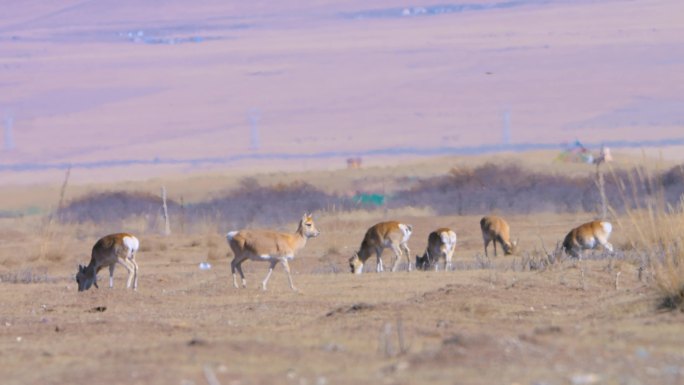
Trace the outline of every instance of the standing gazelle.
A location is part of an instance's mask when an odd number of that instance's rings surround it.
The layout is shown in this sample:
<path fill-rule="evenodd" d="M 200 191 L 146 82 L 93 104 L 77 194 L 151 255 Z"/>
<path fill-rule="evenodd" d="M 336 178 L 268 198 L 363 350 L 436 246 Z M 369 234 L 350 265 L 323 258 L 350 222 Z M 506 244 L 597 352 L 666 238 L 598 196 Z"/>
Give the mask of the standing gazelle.
<path fill-rule="evenodd" d="M 243 289 L 247 285 L 241 266 L 243 262 L 249 259 L 255 261 L 265 261 L 270 263 L 270 268 L 262 284 L 262 289 L 266 290 L 267 283 L 276 264 L 281 261 L 288 276 L 289 283 L 292 290 L 297 290 L 293 284 L 288 260 L 292 260 L 296 252 L 304 247 L 308 238 L 317 237 L 320 233 L 316 228 L 311 215 L 305 213 L 299 223 L 297 230 L 293 233 L 282 233 L 269 230 L 240 230 L 227 233 L 226 238 L 234 254 L 231 266 L 234 287 L 239 288 L 237 280 L 236 271 L 241 275 Z"/>
<path fill-rule="evenodd" d="M 416 255 L 416 268 L 419 270 L 428 270 L 433 267 L 435 270 L 439 270 L 439 261 L 441 257 L 445 260 L 445 271 L 451 270 L 452 264 L 452 260 L 457 240 L 456 232 L 448 228 L 439 228 L 429 234 L 427 247 L 422 257 Z"/>
<path fill-rule="evenodd" d="M 582 259 L 582 251 L 586 249 L 593 249 L 600 244 L 609 251 L 613 253 L 613 246 L 607 241 L 612 231 L 612 224 L 606 221 L 594 220 L 594 221 L 583 224 L 571 230 L 566 236 L 563 242 L 563 248 L 570 256 Z"/>
<path fill-rule="evenodd" d="M 128 271 L 127 289 L 131 287 L 133 281 L 133 289 L 137 289 L 138 273 L 138 266 L 135 260 L 135 254 L 139 248 L 139 240 L 134 236 L 127 233 L 117 233 L 105 236 L 98 240 L 93 247 L 90 262 L 88 266 L 79 265 L 79 270 L 76 276 L 79 291 L 87 290 L 94 284 L 98 289 L 97 280 L 97 273 L 105 267 L 109 267 L 110 276 L 109 283 L 111 289 L 113 286 L 113 275 L 116 263 L 123 265 Z"/>
<path fill-rule="evenodd" d="M 392 269 L 393 272 L 397 270 L 403 253 L 405 255 L 408 265 L 408 270 L 411 272 L 410 251 L 407 245 L 408 240 L 412 232 L 412 226 L 394 221 L 383 222 L 378 223 L 368 229 L 361 244 L 359 251 L 354 254 L 349 260 L 350 267 L 352 274 L 361 274 L 366 260 L 371 257 L 374 252 L 377 260 L 376 271 L 380 272 L 384 271 L 381 255 L 385 248 L 391 248 L 395 254 L 395 258 Z"/>
<path fill-rule="evenodd" d="M 491 216 L 486 216 L 481 219 L 480 223 L 484 244 L 485 255 L 488 256 L 487 249 L 490 242 L 493 242 L 494 252 L 494 256 L 497 256 L 497 248 L 496 246 L 497 242 L 501 244 L 505 255 L 515 254 L 517 246 L 517 240 L 513 241 L 510 240 L 510 228 L 506 221 L 501 217 L 490 215 Z"/>

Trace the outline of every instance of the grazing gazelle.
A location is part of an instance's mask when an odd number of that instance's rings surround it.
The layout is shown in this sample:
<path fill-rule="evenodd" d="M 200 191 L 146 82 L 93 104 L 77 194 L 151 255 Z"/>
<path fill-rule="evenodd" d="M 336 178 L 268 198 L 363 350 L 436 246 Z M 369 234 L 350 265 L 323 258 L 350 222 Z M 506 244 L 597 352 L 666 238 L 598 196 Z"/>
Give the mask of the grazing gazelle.
<path fill-rule="evenodd" d="M 237 280 L 236 271 L 240 274 L 243 288 L 246 287 L 246 281 L 241 266 L 244 261 L 249 260 L 270 262 L 270 268 L 262 284 L 262 289 L 266 290 L 268 281 L 276 264 L 281 261 L 287 274 L 291 290 L 297 290 L 293 284 L 288 260 L 293 259 L 296 252 L 305 246 L 308 238 L 317 237 L 320 233 L 316 228 L 311 215 L 305 213 L 299 223 L 297 230 L 293 233 L 283 233 L 267 230 L 243 230 L 227 232 L 226 238 L 234 254 L 231 266 L 234 288 L 239 288 Z"/>
<path fill-rule="evenodd" d="M 448 228 L 439 228 L 429 234 L 427 247 L 422 257 L 416 255 L 416 268 L 420 270 L 429 270 L 433 265 L 435 270 L 439 270 L 439 262 L 440 258 L 444 258 L 445 262 L 445 271 L 451 270 L 452 264 L 452 260 L 457 240 L 456 232 Z"/>
<path fill-rule="evenodd" d="M 349 260 L 350 269 L 353 274 L 361 274 L 363 271 L 363 266 L 366 260 L 371 257 L 372 253 L 375 253 L 377 259 L 376 270 L 378 273 L 384 271 L 381 255 L 385 248 L 391 248 L 396 256 L 391 270 L 396 272 L 403 252 L 408 263 L 408 270 L 411 271 L 410 252 L 407 242 L 412 232 L 412 226 L 394 221 L 383 222 L 378 223 L 368 229 L 361 244 L 359 251 L 354 254 Z"/>
<path fill-rule="evenodd" d="M 497 248 L 496 246 L 497 242 L 501 244 L 505 255 L 515 254 L 517 246 L 517 240 L 513 241 L 510 240 L 510 228 L 506 221 L 501 217 L 490 215 L 491 216 L 486 216 L 481 219 L 480 223 L 484 244 L 485 255 L 488 256 L 487 249 L 490 242 L 493 242 L 494 250 L 494 255 L 497 256 Z"/>
<path fill-rule="evenodd" d="M 595 248 L 599 244 L 609 251 L 613 253 L 613 246 L 607 241 L 612 231 L 612 227 L 611 222 L 596 220 L 581 225 L 571 230 L 566 236 L 563 242 L 563 250 L 573 257 L 581 259 L 583 250 Z"/>
<path fill-rule="evenodd" d="M 111 289 L 113 286 L 113 275 L 116 264 L 118 263 L 124 266 L 128 271 L 127 288 L 130 288 L 133 282 L 133 289 L 137 289 L 138 273 L 138 266 L 135 260 L 135 254 L 139 248 L 139 240 L 133 235 L 126 233 L 117 233 L 104 236 L 98 240 L 93 247 L 90 262 L 88 266 L 79 265 L 79 270 L 76 276 L 79 291 L 83 291 L 88 289 L 94 284 L 98 289 L 97 280 L 97 273 L 105 267 L 109 267 L 110 276 L 109 283 Z"/>

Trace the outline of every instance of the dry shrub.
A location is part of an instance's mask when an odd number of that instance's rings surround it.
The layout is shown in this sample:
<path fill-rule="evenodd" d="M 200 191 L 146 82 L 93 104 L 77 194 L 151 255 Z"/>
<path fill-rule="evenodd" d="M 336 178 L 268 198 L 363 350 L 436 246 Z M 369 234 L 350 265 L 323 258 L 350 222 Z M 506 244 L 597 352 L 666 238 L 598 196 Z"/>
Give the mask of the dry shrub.
<path fill-rule="evenodd" d="M 215 198 L 209 201 L 187 206 L 185 210 L 186 221 L 191 224 L 198 222 L 205 222 L 217 224 L 220 229 L 239 229 L 249 226 L 266 226 L 281 225 L 298 220 L 303 213 L 323 210 L 332 206 L 346 207 L 351 205 L 342 198 L 325 192 L 303 181 L 295 181 L 289 184 L 281 183 L 269 186 L 262 186 L 254 179 L 248 178 L 242 180 L 239 188 L 221 197 Z"/>
<path fill-rule="evenodd" d="M 226 254 L 229 249 L 226 242 L 224 237 L 219 234 L 215 232 L 207 234 L 206 238 L 207 252 L 207 259 L 211 261 L 224 260 L 226 259 Z"/>
<path fill-rule="evenodd" d="M 684 190 L 680 171 L 675 168 L 664 174 L 659 176 L 644 172 L 640 173 L 628 180 L 621 192 L 625 204 L 627 216 L 631 229 L 629 237 L 632 248 L 643 255 L 643 265 L 650 268 L 654 278 L 653 284 L 660 294 L 661 298 L 660 309 L 678 309 L 684 312 Z M 676 204 L 669 204 L 668 199 L 673 199 L 672 191 L 668 191 L 666 186 L 679 186 Z M 636 191 L 637 186 L 645 186 L 649 193 L 646 199 L 641 199 Z M 619 225 L 627 227 L 619 221 Z"/>
<path fill-rule="evenodd" d="M 293 223 L 305 212 L 316 212 L 337 216 L 343 219 L 348 216 L 359 218 L 366 216 L 376 218 L 379 210 L 384 210 L 385 216 L 431 216 L 436 212 L 442 215 L 477 215 L 494 211 L 501 213 L 574 212 L 596 212 L 602 202 L 596 185 L 593 167 L 587 167 L 587 176 L 581 177 L 533 172 L 514 165 L 502 165 L 487 164 L 476 168 L 453 169 L 446 175 L 410 181 L 413 186 L 386 197 L 386 203 L 380 207 L 354 202 L 351 198 L 329 193 L 303 181 L 296 181 L 265 186 L 250 178 L 243 179 L 238 188 L 210 200 L 182 206 L 172 200 L 167 203 L 173 231 L 201 233 L 234 230 L 250 227 L 275 227 Z M 112 231 L 159 232 L 163 226 L 161 216 L 162 198 L 152 194 L 137 192 L 105 192 L 87 196 L 71 202 L 58 210 L 56 217 L 65 222 L 91 223 Z M 650 177 L 644 168 L 636 168 L 629 171 L 611 171 L 605 181 L 605 192 L 614 212 L 622 213 L 659 202 L 659 209 L 664 210 L 667 205 L 676 205 L 684 187 L 684 168 L 680 166 Z"/>
<path fill-rule="evenodd" d="M 389 207 L 427 206 L 442 214 L 473 215 L 495 211 L 505 213 L 568 212 L 595 212 L 601 203 L 592 168 L 587 167 L 587 177 L 573 177 L 557 174 L 533 172 L 514 165 L 505 165 L 486 164 L 472 169 L 453 168 L 447 175 L 419 180 L 412 188 L 398 192 L 390 201 Z M 627 171 L 611 171 L 612 176 L 605 180 L 605 189 L 608 202 L 612 203 L 613 210 L 621 213 L 647 203 L 653 193 L 654 189 L 663 191 L 663 202 L 672 204 L 676 202 L 684 186 L 684 175 L 681 167 L 676 167 L 671 170 L 647 181 L 643 177 L 646 172 L 644 168 L 638 168 Z M 635 199 L 623 200 L 625 186 L 629 186 L 630 193 Z"/>
<path fill-rule="evenodd" d="M 598 202 L 598 194 L 592 180 L 588 178 L 578 178 L 532 172 L 515 165 L 501 166 L 493 164 L 487 164 L 473 169 L 452 169 L 449 174 L 422 180 L 411 189 L 399 192 L 393 200 L 391 206 L 407 206 L 428 205 L 440 213 L 464 215 L 485 213 L 495 210 L 507 213 L 527 213 L 545 211 L 572 212 L 581 211 L 591 211 Z"/>
<path fill-rule="evenodd" d="M 120 226 L 132 217 L 146 218 L 148 228 L 155 228 L 159 219 L 162 201 L 160 196 L 142 192 L 133 192 L 115 191 L 111 192 L 94 193 L 75 200 L 61 208 L 57 212 L 57 216 L 61 222 L 73 222 L 80 223 L 89 222 L 97 224 L 108 223 Z M 169 211 L 169 216 L 173 216 L 180 212 L 180 205 L 172 200 L 166 200 Z"/>
<path fill-rule="evenodd" d="M 55 280 L 55 279 L 47 274 L 47 269 L 45 268 L 33 269 L 35 268 L 27 268 L 17 271 L 11 272 L 7 272 L 0 275 L 0 282 L 8 283 L 21 284 L 25 284 L 45 282 L 51 282 Z"/>
<path fill-rule="evenodd" d="M 216 247 L 209 247 L 207 251 L 207 260 L 212 261 L 225 260 L 227 257 L 227 253 L 225 249 L 223 249 Z"/>
<path fill-rule="evenodd" d="M 52 217 L 45 218 L 38 231 L 39 237 L 39 241 L 38 250 L 31 256 L 26 259 L 30 262 L 40 261 L 54 263 L 60 263 L 67 260 L 69 250 L 70 242 L 79 229 L 73 226 L 66 225 L 57 226 L 54 222 Z"/>
<path fill-rule="evenodd" d="M 167 251 L 169 248 L 169 243 L 172 239 L 159 236 L 153 236 L 151 237 L 147 237 L 143 240 L 141 240 L 140 245 L 139 252 L 152 252 L 156 251 L 161 252 Z"/>
<path fill-rule="evenodd" d="M 206 243 L 207 247 L 212 248 L 217 248 L 217 247 L 225 245 L 226 241 L 225 242 L 225 237 L 220 235 L 216 233 L 207 233 L 206 238 Z"/>
<path fill-rule="evenodd" d="M 59 263 L 65 260 L 67 256 L 67 255 L 64 249 L 60 249 L 58 250 L 50 250 L 46 252 L 43 256 L 43 260 L 53 263 Z"/>

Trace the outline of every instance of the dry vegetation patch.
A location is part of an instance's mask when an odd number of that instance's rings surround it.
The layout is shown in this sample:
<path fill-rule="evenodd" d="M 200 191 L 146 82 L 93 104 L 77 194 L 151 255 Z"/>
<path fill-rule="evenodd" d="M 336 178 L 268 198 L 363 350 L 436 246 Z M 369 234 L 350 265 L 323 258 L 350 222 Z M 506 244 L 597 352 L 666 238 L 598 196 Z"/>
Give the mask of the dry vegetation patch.
<path fill-rule="evenodd" d="M 684 312 L 658 312 L 658 304 L 681 309 L 681 303 L 664 303 L 664 298 L 679 298 L 681 255 L 681 208 L 659 204 L 652 197 L 662 197 L 665 184 L 624 182 L 625 186 L 637 185 L 636 193 L 618 192 L 639 202 L 656 202 L 640 210 L 615 208 L 613 244 L 622 246 L 613 254 L 600 250 L 587 253 L 583 263 L 551 254 L 556 240 L 561 240 L 570 227 L 594 214 L 584 211 L 584 204 L 537 213 L 531 203 L 520 206 L 515 202 L 497 211 L 509 219 L 514 237 L 522 239 L 520 255 L 484 257 L 475 199 L 469 215 L 444 215 L 439 209 L 460 189 L 498 200 L 506 193 L 556 198 L 544 185 L 557 180 L 538 175 L 532 185 L 502 176 L 528 177 L 525 170 L 484 166 L 469 171 L 412 181 L 413 185 L 391 193 L 387 204 L 377 208 L 361 207 L 339 195 L 302 183 L 263 185 L 247 181 L 221 198 L 180 206 L 171 205 L 172 236 L 162 236 L 158 224 L 160 199 L 150 197 L 147 214 L 124 208 L 127 218 L 112 222 L 54 220 L 4 219 L 0 231 L 1 299 L 7 311 L 0 315 L 0 351 L 8 369 L 6 376 L 18 383 L 82 383 L 94 378 L 116 382 L 124 377 L 135 383 L 204 383 L 209 369 L 221 383 L 453 383 L 455 377 L 469 383 L 563 384 L 592 380 L 596 383 L 676 383 L 684 376 L 680 327 Z M 369 226 L 386 219 L 398 219 L 415 226 L 409 244 L 414 255 L 423 251 L 428 233 L 441 225 L 455 228 L 459 237 L 452 271 L 350 275 L 347 262 Z M 246 290 L 233 290 L 230 277 L 230 252 L 224 234 L 234 226 L 269 226 L 292 232 L 309 199 L 320 205 L 315 219 L 322 236 L 311 241 L 291 264 L 300 293 L 290 293 L 282 268 L 276 267 L 267 293 L 257 289 L 268 265 L 250 261 L 244 265 L 248 286 Z M 103 287 L 78 294 L 73 277 L 77 263 L 87 263 L 91 247 L 100 235 L 122 225 L 141 238 L 139 291 L 124 290 L 125 271 L 116 269 L 113 290 Z M 425 198 L 424 205 L 398 204 L 412 192 Z M 179 216 L 186 219 L 182 232 L 177 224 Z M 89 197 L 106 206 L 112 200 Z M 203 270 L 197 265 L 209 261 L 212 268 Z M 391 253 L 384 253 L 385 263 L 390 263 Z M 79 373 L 66 369 L 78 364 Z M 102 361 L 116 363 L 103 369 Z"/>

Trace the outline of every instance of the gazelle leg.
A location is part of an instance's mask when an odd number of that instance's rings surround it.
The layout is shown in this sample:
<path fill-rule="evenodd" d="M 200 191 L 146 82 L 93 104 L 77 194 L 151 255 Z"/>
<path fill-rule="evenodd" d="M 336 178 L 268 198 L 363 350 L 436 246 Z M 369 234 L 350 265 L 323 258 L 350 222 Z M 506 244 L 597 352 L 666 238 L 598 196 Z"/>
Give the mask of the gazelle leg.
<path fill-rule="evenodd" d="M 452 268 L 452 255 L 451 253 L 447 253 L 445 257 L 445 271 L 450 271 Z"/>
<path fill-rule="evenodd" d="M 376 272 L 379 273 L 384 271 L 384 268 L 381 256 L 382 254 L 382 249 L 376 249 Z"/>
<path fill-rule="evenodd" d="M 485 256 L 488 257 L 488 253 L 487 249 L 490 242 L 490 241 L 491 240 L 488 239 L 484 240 L 484 246 Z"/>
<path fill-rule="evenodd" d="M 115 268 L 116 264 L 113 264 L 109 266 L 109 287 L 112 288 L 113 288 L 113 275 Z"/>
<path fill-rule="evenodd" d="M 402 254 L 402 253 L 401 249 L 397 246 L 392 247 L 395 256 L 391 271 L 395 273 L 399 265 Z"/>
<path fill-rule="evenodd" d="M 493 241 L 494 255 L 496 258 L 497 254 L 497 242 L 498 241 L 494 240 Z"/>
<path fill-rule="evenodd" d="M 237 262 L 237 257 L 234 257 L 232 261 L 231 262 L 231 269 L 233 280 L 233 285 L 235 288 L 239 288 L 237 281 L 237 279 L 236 270 L 238 265 Z M 244 275 L 242 278 L 244 282 Z"/>
<path fill-rule="evenodd" d="M 612 244 L 611 244 L 606 240 L 598 239 L 602 246 L 607 250 L 612 253 L 614 249 L 613 248 Z"/>
<path fill-rule="evenodd" d="M 278 262 L 278 260 L 274 260 L 270 262 L 270 265 L 269 270 L 265 278 L 262 283 L 262 289 L 265 291 L 267 288 L 267 283 L 273 271 L 273 269 Z"/>
<path fill-rule="evenodd" d="M 239 288 L 237 281 L 236 270 L 240 274 L 242 286 L 244 288 L 246 288 L 246 282 L 244 274 L 241 266 L 243 262 L 245 262 L 248 258 L 244 257 L 240 258 L 236 256 L 231 262 L 231 269 L 233 277 L 233 284 L 235 288 Z"/>
<path fill-rule="evenodd" d="M 138 282 L 138 266 L 136 261 L 133 256 L 130 260 L 134 269 L 134 276 L 133 289 L 136 290 L 137 290 Z"/>
<path fill-rule="evenodd" d="M 405 254 L 408 266 L 408 271 L 410 272 L 412 269 L 410 258 L 410 251 L 406 243 L 402 243 L 401 245 L 400 243 L 400 248 Z"/>
<path fill-rule="evenodd" d="M 131 288 L 133 281 L 135 277 L 135 268 L 133 264 L 128 260 L 125 260 L 126 264 L 129 274 L 127 281 L 127 288 Z"/>
<path fill-rule="evenodd" d="M 283 266 L 287 274 L 290 286 L 293 291 L 297 291 L 297 290 L 293 284 L 293 279 L 292 281 L 291 273 L 290 269 L 289 264 L 286 258 L 283 258 L 282 261 Z"/>
<path fill-rule="evenodd" d="M 127 288 L 130 288 L 134 277 L 134 268 L 133 268 L 128 260 L 124 258 L 118 258 L 117 262 L 123 265 L 128 271 Z"/>

